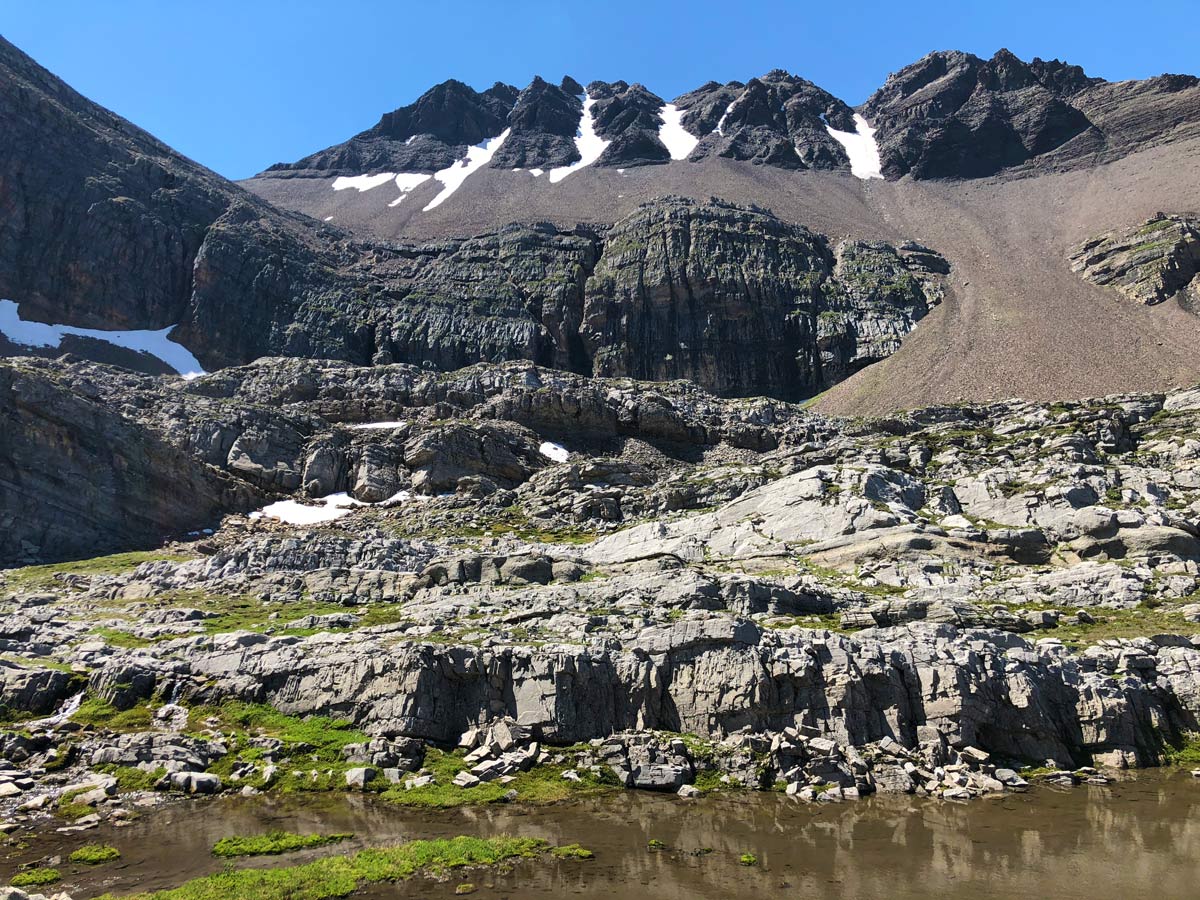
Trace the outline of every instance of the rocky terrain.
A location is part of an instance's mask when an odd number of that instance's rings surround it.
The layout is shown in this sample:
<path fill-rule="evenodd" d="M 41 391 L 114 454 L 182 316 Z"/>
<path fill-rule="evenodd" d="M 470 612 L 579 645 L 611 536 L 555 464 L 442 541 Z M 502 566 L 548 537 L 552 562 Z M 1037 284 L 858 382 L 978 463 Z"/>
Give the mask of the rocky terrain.
<path fill-rule="evenodd" d="M 779 68 L 746 82 L 708 83 L 668 102 L 643 86 L 595 81 L 584 86 L 567 75 L 558 86 L 536 77 L 526 89 L 498 83 L 481 94 L 453 79 L 433 87 L 411 104 L 385 114 L 374 127 L 300 161 L 273 165 L 257 179 L 327 178 L 332 175 L 357 176 L 371 172 L 438 172 L 464 156 L 467 148 L 507 133 L 503 146 L 487 165 L 496 169 L 549 169 L 578 162 L 582 158 L 574 141 L 583 113 L 582 97 L 595 102 L 591 115 L 596 135 L 608 143 L 594 164 L 616 168 L 668 163 L 673 158 L 698 162 L 710 156 L 787 169 L 851 169 L 847 148 L 830 132 L 856 133 L 855 110 L 815 84 Z M 1003 48 L 988 60 L 960 51 L 937 51 L 895 73 L 862 105 L 860 112 L 876 129 L 882 173 L 889 178 L 973 178 L 1033 167 L 1072 167 L 1109 161 L 1149 144 L 1196 136 L 1200 105 L 1200 81 L 1190 76 L 1165 76 L 1141 82 L 1111 83 L 1058 60 L 1025 62 Z M 680 110 L 679 127 L 692 140 L 687 152 L 675 156 L 662 138 L 667 115 Z"/>
<path fill-rule="evenodd" d="M 1200 265 L 1200 220 L 1190 217 L 1160 215 L 1134 228 L 1111 232 L 1095 237 L 1076 248 L 1070 256 L 1071 268 L 1093 283 L 1114 288 L 1130 300 L 1147 305 L 1157 304 L 1176 297 L 1190 306 L 1200 301 L 1200 280 L 1197 276 Z"/>
<path fill-rule="evenodd" d="M 1106 783 L 1114 770 L 1196 759 L 1200 709 L 1200 460 L 1196 306 L 1200 249 L 1196 80 L 1183 75 L 1112 85 L 1064 63 L 938 52 L 897 73 L 859 109 L 782 70 L 665 99 L 627 82 L 440 85 L 350 140 L 235 186 L 75 93 L 9 44 L 0 45 L 0 239 L 0 313 L 69 330 L 54 347 L 1 336 L 0 435 L 0 825 L 9 834 L 120 823 L 172 796 L 351 790 L 414 808 L 564 799 L 632 787 L 679 795 L 771 789 L 817 804 L 889 791 L 952 800 L 1025 789 L 1034 781 Z M 104 333 L 116 330 L 154 333 L 193 352 L 208 373 L 187 372 Z"/>
<path fill-rule="evenodd" d="M 1200 376 L 1189 341 L 1200 332 L 1195 316 L 1096 308 L 1112 279 L 1090 270 L 1079 280 L 1066 257 L 1108 228 L 1122 234 L 1147 215 L 1123 198 L 1119 213 L 1077 212 L 1081 201 L 1128 192 L 1126 167 L 1137 175 L 1137 197 L 1182 220 L 1200 200 L 1188 192 L 1199 89 L 1187 75 L 1110 85 L 1063 63 L 938 52 L 896 74 L 858 110 L 804 79 L 778 69 L 744 82 L 709 83 L 667 102 L 640 84 L 536 80 L 523 90 L 499 83 L 482 92 L 448 81 L 346 142 L 237 186 L 183 157 L 130 123 L 82 97 L 7 42 L 0 45 L 0 113 L 10 137 L 0 152 L 0 292 L 28 320 L 73 328 L 164 332 L 210 370 L 277 355 L 423 365 L 447 371 L 482 362 L 522 359 L 579 373 L 661 380 L 686 377 L 722 395 L 803 399 L 839 387 L 820 403 L 831 412 L 876 412 L 963 397 L 1075 397 L 1188 384 Z M 102 330 L 44 347 L 0 337 L 0 352 L 53 356 L 67 352 L 152 373 L 181 368 L 104 339 Z M 983 184 L 1004 194 L 977 203 L 956 184 Z M 1167 274 L 1184 278 L 1192 254 L 1183 248 Z M 1066 319 L 1077 336 L 1068 348 L 1056 339 Z M 1112 335 L 1122 335 L 1122 363 L 1113 365 Z M 1103 182 L 1053 182 L 1083 172 Z M 926 318 L 929 336 L 904 340 Z M 1017 201 L 1023 180 L 1038 187 Z M 1064 191 L 1053 204 L 1030 199 Z"/>
<path fill-rule="evenodd" d="M 129 434 L 164 442 L 175 456 L 144 455 L 150 478 L 178 472 L 180 455 L 226 487 L 223 516 L 200 512 L 173 541 L 151 549 L 133 523 L 113 530 L 136 553 L 8 569 L 2 576 L 0 699 L 13 726 L 0 745 L 11 767 L 0 779 L 11 828 L 53 813 L 84 828 L 165 791 L 373 790 L 401 803 L 497 801 L 624 786 L 681 793 L 774 788 L 817 802 L 895 790 L 955 799 L 1024 787 L 1031 778 L 1104 780 L 1103 768 L 1156 764 L 1190 739 L 1200 707 L 1198 392 L 1118 396 L 1078 403 L 938 407 L 872 421 L 828 418 L 780 400 L 722 400 L 687 383 L 588 378 L 517 362 L 441 374 L 410 367 L 273 359 L 184 382 L 66 360 L 7 362 L 15 383 L 51 383 L 64 395 L 109 413 Z M 23 524 L 87 514 L 87 499 L 29 486 Z M 50 555 L 30 533 L 7 557 Z"/>

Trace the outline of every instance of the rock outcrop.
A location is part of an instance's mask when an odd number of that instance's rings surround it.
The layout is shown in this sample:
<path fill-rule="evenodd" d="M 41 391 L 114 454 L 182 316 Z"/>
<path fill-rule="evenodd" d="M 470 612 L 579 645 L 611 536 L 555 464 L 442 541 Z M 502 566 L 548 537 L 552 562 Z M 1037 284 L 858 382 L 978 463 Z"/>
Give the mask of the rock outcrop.
<path fill-rule="evenodd" d="M 884 173 L 888 178 L 978 178 L 1009 170 L 1080 167 L 1119 158 L 1138 148 L 1195 135 L 1200 116 L 1200 80 L 1190 76 L 1165 76 L 1140 82 L 1109 83 L 1086 75 L 1082 69 L 1056 60 L 1025 62 L 1003 49 L 987 60 L 959 51 L 935 52 L 895 73 L 862 107 L 863 114 L 876 129 Z"/>
<path fill-rule="evenodd" d="M 272 358 L 186 382 L 71 361 L 23 360 L 4 367 L 18 413 L 2 471 L 40 475 L 3 494 L 1 514 L 24 530 L 74 514 L 76 527 L 139 545 L 149 524 L 170 530 L 175 509 L 212 502 L 231 514 L 157 552 L 0 572 L 0 707 L 22 727 L 0 731 L 0 754 L 14 769 L 0 802 L 36 814 L 36 791 L 59 791 L 66 768 L 98 817 L 115 807 L 113 765 L 155 774 L 156 789 L 186 794 L 267 789 L 295 777 L 325 789 L 492 790 L 537 767 L 556 766 L 560 777 L 689 795 L 716 781 L 823 802 L 888 790 L 957 799 L 1026 787 L 1021 766 L 1050 766 L 1058 783 L 1104 780 L 1095 767 L 1152 765 L 1200 724 L 1200 462 L 1195 441 L 1200 391 L 1119 396 L 1078 403 L 936 407 L 878 420 L 830 420 L 783 401 L 719 399 L 687 383 L 594 378 L 512 362 L 444 374 L 413 367 Z M 185 730 L 190 710 L 235 710 L 233 724 L 254 716 L 257 703 L 293 716 L 323 715 L 363 730 L 315 768 L 312 744 L 263 735 L 230 737 L 221 718 Z M 48 475 L 57 455 L 114 475 L 73 498 Z M 67 720 L 83 711 L 135 727 L 81 730 Z M 461 768 L 428 768 L 425 754 L 457 747 Z M 89 502 L 112 513 L 104 522 L 88 517 Z M 114 458 L 85 457 L 103 442 Z M 862 248 L 841 248 L 843 267 Z M 264 507 L 242 516 L 248 498 Z"/>
<path fill-rule="evenodd" d="M 1090 282 L 1115 289 L 1129 299 L 1150 306 L 1177 297 L 1195 305 L 1200 301 L 1200 218 L 1160 215 L 1136 227 L 1110 232 L 1088 240 L 1072 250 L 1069 259 L 1072 269 Z"/>
<path fill-rule="evenodd" d="M 816 393 L 898 348 L 900 341 L 942 296 L 940 274 L 949 270 L 946 262 L 923 248 L 901 252 L 887 244 L 846 243 L 832 250 L 826 240 L 802 227 L 789 225 L 766 213 L 714 202 L 702 205 L 671 198 L 645 206 L 605 234 L 602 254 L 585 290 L 581 338 L 595 374 L 659 381 L 685 377 L 722 394 L 802 397 Z"/>
<path fill-rule="evenodd" d="M 96 392 L 83 383 L 69 390 L 43 370 L 0 366 L 0 563 L 88 556 L 161 541 L 163 535 L 211 526 L 227 511 L 252 509 L 261 493 L 243 481 L 225 474 L 96 400 Z"/>
<path fill-rule="evenodd" d="M 675 106 L 685 111 L 681 124 L 701 140 L 689 158 L 696 161 L 712 156 L 788 169 L 846 169 L 850 164 L 842 145 L 829 134 L 828 126 L 852 134 L 856 129 L 852 108 L 809 81 L 777 69 L 746 83 L 734 82 L 723 85 L 711 82 L 678 98 Z"/>

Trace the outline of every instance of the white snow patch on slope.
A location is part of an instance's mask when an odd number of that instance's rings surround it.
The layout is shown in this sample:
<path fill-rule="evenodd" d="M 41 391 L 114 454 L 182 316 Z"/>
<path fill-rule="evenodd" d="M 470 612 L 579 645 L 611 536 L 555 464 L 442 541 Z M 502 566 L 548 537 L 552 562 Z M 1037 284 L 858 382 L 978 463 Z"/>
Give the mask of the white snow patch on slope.
<path fill-rule="evenodd" d="M 435 173 L 433 177 L 443 184 L 443 188 L 435 198 L 424 207 L 423 211 L 428 211 L 438 206 L 452 195 L 465 181 L 474 172 L 488 163 L 510 134 L 511 129 L 506 129 L 498 136 L 490 139 L 479 145 L 469 148 L 467 157 L 454 163 L 449 167 Z"/>
<path fill-rule="evenodd" d="M 319 501 L 321 505 L 311 505 L 292 500 L 284 500 L 269 504 L 260 511 L 249 514 L 251 519 L 258 519 L 264 517 L 273 518 L 288 524 L 301 525 L 319 524 L 336 520 L 348 514 L 354 507 L 366 505 L 344 493 L 331 494 Z"/>
<path fill-rule="evenodd" d="M 667 104 L 659 111 L 663 123 L 659 132 L 659 139 L 667 148 L 672 160 L 686 160 L 700 140 L 686 130 L 681 123 L 685 111 L 679 109 L 672 104 Z"/>
<path fill-rule="evenodd" d="M 543 442 L 539 445 L 539 452 L 544 456 L 558 463 L 566 462 L 569 458 L 570 452 L 560 444 L 547 441 Z"/>
<path fill-rule="evenodd" d="M 850 160 L 852 175 L 864 180 L 873 178 L 882 179 L 882 165 L 878 145 L 874 137 L 875 131 L 861 114 L 855 114 L 856 133 L 838 131 L 826 124 L 828 133 L 843 146 Z"/>
<path fill-rule="evenodd" d="M 719 135 L 724 136 L 723 128 L 727 118 L 730 114 L 736 104 L 737 100 L 735 100 L 729 104 L 720 118 L 714 130 Z"/>
<path fill-rule="evenodd" d="M 0 332 L 14 343 L 26 346 L 57 348 L 65 335 L 71 335 L 99 339 L 127 349 L 150 353 L 188 378 L 204 374 L 203 367 L 189 350 L 166 337 L 175 325 L 156 331 L 143 330 L 115 331 L 88 329 L 26 321 L 20 318 L 18 304 L 10 300 L 0 300 Z"/>
<path fill-rule="evenodd" d="M 591 109 L 596 101 L 585 94 L 580 125 L 574 142 L 581 158 L 570 165 L 551 169 L 549 173 L 550 183 L 557 183 L 572 173 L 594 163 L 602 154 L 610 142 L 599 137 L 595 131 Z"/>
<path fill-rule="evenodd" d="M 354 508 L 375 506 L 390 507 L 412 499 L 412 494 L 407 490 L 403 490 L 376 504 L 359 501 L 344 492 L 329 495 L 316 501 L 316 505 L 292 500 L 279 501 L 268 505 L 261 510 L 250 513 L 249 518 L 256 520 L 269 517 L 290 525 L 310 525 L 321 524 L 337 520 L 349 514 Z"/>
<path fill-rule="evenodd" d="M 360 430 L 392 429 L 405 426 L 406 421 L 384 421 L 352 424 L 351 429 Z"/>
<path fill-rule="evenodd" d="M 424 173 L 400 173 L 395 176 L 395 183 L 400 192 L 399 196 L 389 204 L 389 207 L 395 207 L 399 205 L 411 191 L 427 181 L 434 176 Z"/>
<path fill-rule="evenodd" d="M 361 193 L 382 185 L 396 177 L 396 173 L 381 173 L 373 175 L 341 176 L 334 179 L 332 186 L 335 191 L 339 191 L 352 188 L 357 190 Z"/>
<path fill-rule="evenodd" d="M 532 168 L 528 170 L 532 176 L 536 178 L 544 174 L 544 170 L 540 168 Z"/>

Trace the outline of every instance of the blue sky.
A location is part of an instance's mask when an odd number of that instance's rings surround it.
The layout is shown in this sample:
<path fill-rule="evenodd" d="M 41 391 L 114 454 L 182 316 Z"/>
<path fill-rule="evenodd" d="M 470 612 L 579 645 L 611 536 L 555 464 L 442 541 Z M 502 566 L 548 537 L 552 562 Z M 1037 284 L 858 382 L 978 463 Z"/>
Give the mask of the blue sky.
<path fill-rule="evenodd" d="M 523 87 L 536 73 L 552 81 L 568 73 L 585 83 L 592 79 L 639 81 L 668 99 L 710 80 L 743 80 L 778 66 L 810 79 L 853 104 L 860 103 L 892 72 L 932 50 L 956 48 L 988 56 L 1004 45 L 1022 57 L 1063 58 L 1108 79 L 1140 78 L 1164 72 L 1200 73 L 1200 45 L 1196 40 L 1195 0 L 1085 0 L 916 2 L 776 2 L 761 0 L 613 3 L 508 0 L 410 3 L 361 0 L 207 0 L 203 3 L 141 0 L 6 0 L 0 4 L 0 33 L 87 96 L 111 108 L 191 157 L 231 178 L 246 177 L 277 161 L 293 160 L 373 125 L 383 112 L 410 102 L 429 86 L 452 76 L 482 90 L 498 79 Z"/>

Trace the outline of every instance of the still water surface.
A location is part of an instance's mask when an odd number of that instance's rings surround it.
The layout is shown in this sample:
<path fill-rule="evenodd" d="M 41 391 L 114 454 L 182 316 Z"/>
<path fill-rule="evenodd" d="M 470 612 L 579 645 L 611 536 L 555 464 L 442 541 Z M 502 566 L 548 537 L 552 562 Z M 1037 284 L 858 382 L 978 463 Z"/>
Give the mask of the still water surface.
<path fill-rule="evenodd" d="M 437 836 L 517 834 L 562 843 L 579 842 L 597 853 L 594 861 L 523 861 L 507 874 L 478 871 L 442 883 L 426 880 L 372 888 L 360 896 L 375 898 L 447 898 L 462 880 L 477 884 L 476 898 L 619 897 L 623 900 L 788 897 L 864 900 L 1039 898 L 1102 900 L 1109 898 L 1200 898 L 1200 780 L 1178 773 L 1150 773 L 1106 787 L 1052 788 L 961 804 L 895 796 L 818 807 L 775 794 L 729 795 L 685 801 L 638 792 L 543 808 L 507 806 L 434 813 L 408 811 L 365 797 L 258 797 L 175 804 L 148 813 L 129 827 L 105 827 L 78 835 L 43 834 L 0 860 L 0 875 L 10 876 L 18 863 L 69 852 L 83 843 L 100 841 L 120 848 L 122 861 L 90 870 L 64 863 L 62 888 L 83 900 L 103 893 L 164 888 L 223 868 L 209 851 L 219 837 L 281 829 L 302 832 L 352 831 L 359 837 L 334 852 Z M 306 861 L 327 850 L 251 862 L 264 865 Z M 741 867 L 737 858 L 748 851 L 759 859 L 757 867 Z M 649 839 L 665 842 L 667 850 L 649 851 Z"/>

